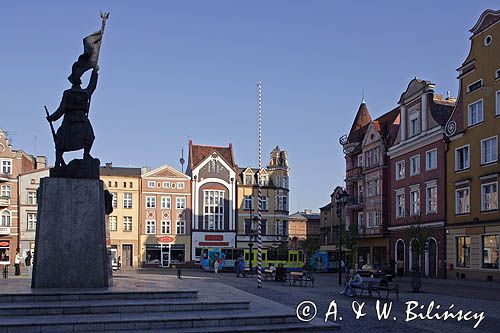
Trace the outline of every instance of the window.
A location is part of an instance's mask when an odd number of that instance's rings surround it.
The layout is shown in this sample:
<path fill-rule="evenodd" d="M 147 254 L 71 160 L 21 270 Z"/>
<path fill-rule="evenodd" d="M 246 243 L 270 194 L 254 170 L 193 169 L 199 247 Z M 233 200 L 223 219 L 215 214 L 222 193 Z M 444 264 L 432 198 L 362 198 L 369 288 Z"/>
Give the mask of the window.
<path fill-rule="evenodd" d="M 35 213 L 28 213 L 27 216 L 27 230 L 35 230 L 36 228 L 37 214 Z"/>
<path fill-rule="evenodd" d="M 184 197 L 177 197 L 176 200 L 176 209 L 185 209 L 186 207 L 186 198 Z"/>
<path fill-rule="evenodd" d="M 367 189 L 367 198 L 372 197 L 373 195 L 373 188 L 372 183 L 374 182 L 370 181 L 367 181 L 366 185 Z"/>
<path fill-rule="evenodd" d="M 483 255 L 482 260 L 482 268 L 489 269 L 498 269 L 499 267 L 500 238 L 500 235 L 483 235 L 482 238 L 482 245 L 483 243 L 482 251 Z"/>
<path fill-rule="evenodd" d="M 409 136 L 411 137 L 416 135 L 420 133 L 419 120 L 419 111 L 417 110 L 411 113 L 409 117 L 409 126 L 410 124 L 409 132 Z"/>
<path fill-rule="evenodd" d="M 170 182 L 163 182 L 162 185 L 163 188 L 168 189 L 170 188 Z"/>
<path fill-rule="evenodd" d="M 486 211 L 497 210 L 498 208 L 498 195 L 497 182 L 494 183 L 484 184 L 481 187 L 481 211 Z"/>
<path fill-rule="evenodd" d="M 117 192 L 111 192 L 112 196 L 113 196 L 112 200 L 112 204 L 113 208 L 117 208 L 118 195 Z"/>
<path fill-rule="evenodd" d="M 405 216 L 405 195 L 403 191 L 402 193 L 400 193 L 396 194 L 396 218 L 401 218 Z"/>
<path fill-rule="evenodd" d="M 133 182 L 130 182 L 129 184 L 129 188 L 133 188 Z"/>
<path fill-rule="evenodd" d="M 132 217 L 130 216 L 124 216 L 123 221 L 123 231 L 132 231 Z"/>
<path fill-rule="evenodd" d="M 154 196 L 146 196 L 146 208 L 155 208 L 156 206 L 156 197 Z"/>
<path fill-rule="evenodd" d="M 362 204 L 363 202 L 363 185 L 360 181 L 360 183 L 358 183 L 358 204 Z"/>
<path fill-rule="evenodd" d="M 379 224 L 379 213 L 378 211 L 374 211 L 373 214 L 373 226 L 378 226 Z"/>
<path fill-rule="evenodd" d="M 224 223 L 224 192 L 216 190 L 204 190 L 204 199 L 203 203 L 204 207 L 204 228 L 210 230 L 222 230 Z"/>
<path fill-rule="evenodd" d="M 281 178 L 278 174 L 275 178 L 276 186 L 277 187 L 281 187 Z"/>
<path fill-rule="evenodd" d="M 251 174 L 245 174 L 244 177 L 244 184 L 247 185 L 252 185 L 253 183 L 253 175 Z"/>
<path fill-rule="evenodd" d="M 283 228 L 283 221 L 281 220 L 276 220 L 275 225 L 276 235 L 281 236 L 285 235 Z"/>
<path fill-rule="evenodd" d="M 434 150 L 427 151 L 426 154 L 426 170 L 432 170 L 437 168 L 437 149 L 432 149 Z"/>
<path fill-rule="evenodd" d="M 260 186 L 267 186 L 268 184 L 268 176 L 266 175 L 260 175 L 259 178 L 259 182 Z M 285 179 L 282 180 L 285 181 Z"/>
<path fill-rule="evenodd" d="M 358 155 L 358 167 L 363 167 L 363 155 Z"/>
<path fill-rule="evenodd" d="M 117 216 L 109 216 L 109 230 L 112 231 L 116 231 L 117 229 Z"/>
<path fill-rule="evenodd" d="M 171 234 L 171 221 L 169 220 L 162 220 L 161 223 L 161 233 L 164 234 Z"/>
<path fill-rule="evenodd" d="M 368 228 L 372 226 L 371 223 L 372 223 L 371 219 L 372 221 L 372 212 L 368 211 L 366 214 L 366 225 Z"/>
<path fill-rule="evenodd" d="M 251 232 L 253 231 L 254 232 L 253 235 L 254 235 L 258 234 L 253 229 L 253 221 L 249 219 L 245 219 L 244 224 L 245 222 L 245 235 L 247 236 L 251 236 Z"/>
<path fill-rule="evenodd" d="M 115 180 L 114 185 L 115 188 L 118 187 L 118 182 L 116 181 Z"/>
<path fill-rule="evenodd" d="M 458 267 L 469 268 L 470 266 L 470 236 L 461 236 L 456 238 L 456 266 Z"/>
<path fill-rule="evenodd" d="M 177 189 L 184 189 L 185 187 L 185 186 L 184 182 L 177 182 Z"/>
<path fill-rule="evenodd" d="M 6 210 L 5 209 L 2 213 L 1 218 L 1 222 L 0 226 L 6 227 L 10 227 L 11 221 L 11 215 L 10 211 Z"/>
<path fill-rule="evenodd" d="M 123 207 L 126 208 L 132 208 L 132 193 L 124 193 L 123 202 Z"/>
<path fill-rule="evenodd" d="M 497 71 L 496 69 L 495 78 L 496 79 L 500 79 L 500 69 L 498 69 Z"/>
<path fill-rule="evenodd" d="M 154 181 L 148 181 L 148 188 L 155 188 L 156 186 L 156 182 Z"/>
<path fill-rule="evenodd" d="M 161 209 L 170 209 L 171 207 L 171 197 L 162 196 L 161 199 Z"/>
<path fill-rule="evenodd" d="M 267 196 L 263 196 L 260 201 L 259 204 L 259 209 L 265 211 L 269 209 L 269 197 Z"/>
<path fill-rule="evenodd" d="M 379 195 L 379 180 L 377 179 L 373 181 L 374 185 L 374 195 Z"/>
<path fill-rule="evenodd" d="M 420 190 L 414 190 L 410 192 L 410 215 L 419 215 L 420 213 Z"/>
<path fill-rule="evenodd" d="M 482 87 L 483 83 L 482 79 L 479 80 L 467 86 L 467 92 L 469 93 L 474 91 L 477 90 Z"/>
<path fill-rule="evenodd" d="M 472 126 L 477 124 L 483 122 L 483 102 L 484 101 L 480 100 L 478 101 L 473 103 L 468 106 L 468 126 Z"/>
<path fill-rule="evenodd" d="M 123 187 L 126 188 L 127 186 L 127 182 L 123 182 Z"/>
<path fill-rule="evenodd" d="M 148 234 L 156 234 L 156 224 L 155 220 L 146 220 L 146 228 L 145 233 Z"/>
<path fill-rule="evenodd" d="M 176 234 L 181 235 L 185 234 L 185 224 L 186 226 L 185 220 L 180 220 L 176 221 Z"/>
<path fill-rule="evenodd" d="M 0 188 L 0 196 L 6 198 L 10 198 L 11 196 L 11 186 L 9 185 L 2 185 Z"/>
<path fill-rule="evenodd" d="M 247 196 L 244 196 L 244 210 L 249 210 L 253 209 L 253 196 L 251 195 Z"/>
<path fill-rule="evenodd" d="M 405 178 L 405 161 L 400 161 L 396 163 L 396 176 L 395 174 L 396 180 L 400 180 Z"/>
<path fill-rule="evenodd" d="M 496 162 L 498 159 L 498 151 L 497 136 L 494 137 L 482 140 L 481 141 L 481 164 L 487 164 Z"/>
<path fill-rule="evenodd" d="M 489 46 L 490 45 L 492 41 L 492 37 L 491 35 L 487 35 L 484 39 L 484 44 L 485 46 Z"/>
<path fill-rule="evenodd" d="M 428 214 L 433 213 L 437 213 L 437 187 L 438 186 L 435 185 L 427 187 L 426 192 L 426 213 Z"/>
<path fill-rule="evenodd" d="M 363 212 L 358 212 L 358 228 L 361 232 L 363 225 Z"/>
<path fill-rule="evenodd" d="M 176 187 L 176 183 L 171 183 L 170 187 L 173 189 L 177 188 Z"/>
<path fill-rule="evenodd" d="M 470 212 L 470 190 L 471 189 L 467 188 L 456 189 L 456 213 L 457 215 L 462 214 L 466 214 Z"/>
<path fill-rule="evenodd" d="M 500 90 L 496 92 L 496 111 L 495 113 L 498 117 L 500 114 Z M 497 75 L 500 75 L 500 69 L 498 72 L 497 70 Z"/>
<path fill-rule="evenodd" d="M 10 160 L 2 160 L 1 163 L 1 173 L 4 174 L 11 174 L 12 172 L 12 161 Z"/>
<path fill-rule="evenodd" d="M 286 189 L 290 188 L 289 187 L 289 182 L 288 177 L 283 176 L 283 187 Z"/>
<path fill-rule="evenodd" d="M 416 175 L 420 173 L 420 155 L 417 155 L 410 158 L 410 176 Z"/>
<path fill-rule="evenodd" d="M 28 204 L 31 205 L 36 205 L 37 203 L 37 196 L 36 192 L 32 191 L 29 191 L 28 194 Z"/>
<path fill-rule="evenodd" d="M 461 147 L 455 149 L 455 171 L 459 171 L 467 169 L 470 167 L 470 150 L 469 145 Z"/>

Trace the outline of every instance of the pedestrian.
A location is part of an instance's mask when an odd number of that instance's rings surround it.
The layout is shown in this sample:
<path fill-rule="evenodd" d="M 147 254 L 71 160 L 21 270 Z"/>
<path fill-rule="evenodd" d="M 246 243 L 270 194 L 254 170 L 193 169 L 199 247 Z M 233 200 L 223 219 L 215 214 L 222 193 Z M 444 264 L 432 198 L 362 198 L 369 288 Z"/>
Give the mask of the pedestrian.
<path fill-rule="evenodd" d="M 241 254 L 237 259 L 235 263 L 236 269 L 236 277 L 239 278 L 241 273 L 240 267 L 240 263 L 242 259 Z"/>
<path fill-rule="evenodd" d="M 20 264 L 22 260 L 22 258 L 20 254 L 19 253 L 19 249 L 16 250 L 15 263 L 15 275 L 18 276 L 20 275 Z"/>
<path fill-rule="evenodd" d="M 27 273 L 29 275 L 31 275 L 31 264 L 32 258 L 31 251 L 26 251 L 26 255 L 25 262 Z"/>
<path fill-rule="evenodd" d="M 362 277 L 357 273 L 356 273 L 350 281 L 346 283 L 345 290 L 340 293 L 352 297 L 356 295 L 356 293 L 354 287 L 359 287 L 362 285 L 363 281 Z"/>
<path fill-rule="evenodd" d="M 181 270 L 181 266 L 179 265 L 177 265 L 177 275 L 178 279 L 181 279 L 182 272 Z M 183 261 L 182 254 L 179 254 L 178 259 L 179 263 Z"/>

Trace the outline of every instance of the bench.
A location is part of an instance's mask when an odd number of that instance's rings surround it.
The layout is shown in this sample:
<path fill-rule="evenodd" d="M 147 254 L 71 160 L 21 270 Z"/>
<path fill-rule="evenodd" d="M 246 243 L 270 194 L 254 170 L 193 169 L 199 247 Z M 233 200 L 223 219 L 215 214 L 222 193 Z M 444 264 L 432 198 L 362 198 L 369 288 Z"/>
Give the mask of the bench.
<path fill-rule="evenodd" d="M 288 281 L 290 286 L 294 285 L 294 286 L 298 284 L 301 288 L 302 286 L 307 287 L 307 282 L 311 282 L 312 287 L 314 288 L 314 280 L 315 280 L 313 275 L 312 272 L 308 271 L 303 271 L 305 272 L 291 272 L 284 281 L 284 282 Z"/>
<path fill-rule="evenodd" d="M 272 279 L 270 280 L 275 280 L 275 271 L 270 269 L 266 269 L 264 270 L 263 271 L 263 277 L 265 280 Z"/>
<path fill-rule="evenodd" d="M 361 286 L 351 286 L 355 291 L 360 289 L 360 296 L 363 296 L 364 291 L 367 291 L 369 296 L 372 296 L 373 292 L 377 292 L 379 300 L 381 297 L 380 292 L 386 292 L 386 299 L 388 299 L 390 293 L 393 292 L 396 294 L 397 300 L 399 300 L 399 284 L 394 284 L 390 285 L 386 279 L 380 278 L 367 278 L 363 280 Z"/>

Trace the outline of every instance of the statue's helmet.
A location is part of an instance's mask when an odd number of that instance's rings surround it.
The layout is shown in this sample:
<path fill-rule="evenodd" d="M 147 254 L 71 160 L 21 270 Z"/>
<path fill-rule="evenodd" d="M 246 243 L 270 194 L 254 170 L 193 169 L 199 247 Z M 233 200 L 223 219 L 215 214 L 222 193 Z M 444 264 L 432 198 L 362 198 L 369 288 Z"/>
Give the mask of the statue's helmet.
<path fill-rule="evenodd" d="M 75 62 L 72 66 L 72 72 L 68 78 L 69 81 L 74 85 L 81 85 L 82 81 L 81 82 L 81 77 L 83 73 L 83 72 L 80 67 L 78 62 Z"/>

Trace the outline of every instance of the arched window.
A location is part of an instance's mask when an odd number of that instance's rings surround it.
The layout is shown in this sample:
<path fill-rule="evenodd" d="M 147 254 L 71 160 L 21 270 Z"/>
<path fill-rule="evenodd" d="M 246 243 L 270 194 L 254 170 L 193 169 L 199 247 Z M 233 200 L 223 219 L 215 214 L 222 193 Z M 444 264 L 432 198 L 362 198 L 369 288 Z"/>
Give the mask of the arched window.
<path fill-rule="evenodd" d="M 10 211 L 6 210 L 5 209 L 2 213 L 1 218 L 1 226 L 8 227 L 10 227 L 11 219 L 11 215 Z"/>
<path fill-rule="evenodd" d="M 413 271 L 420 268 L 420 256 L 418 252 L 418 240 L 414 239 L 413 238 L 410 242 L 409 251 L 409 271 Z"/>

